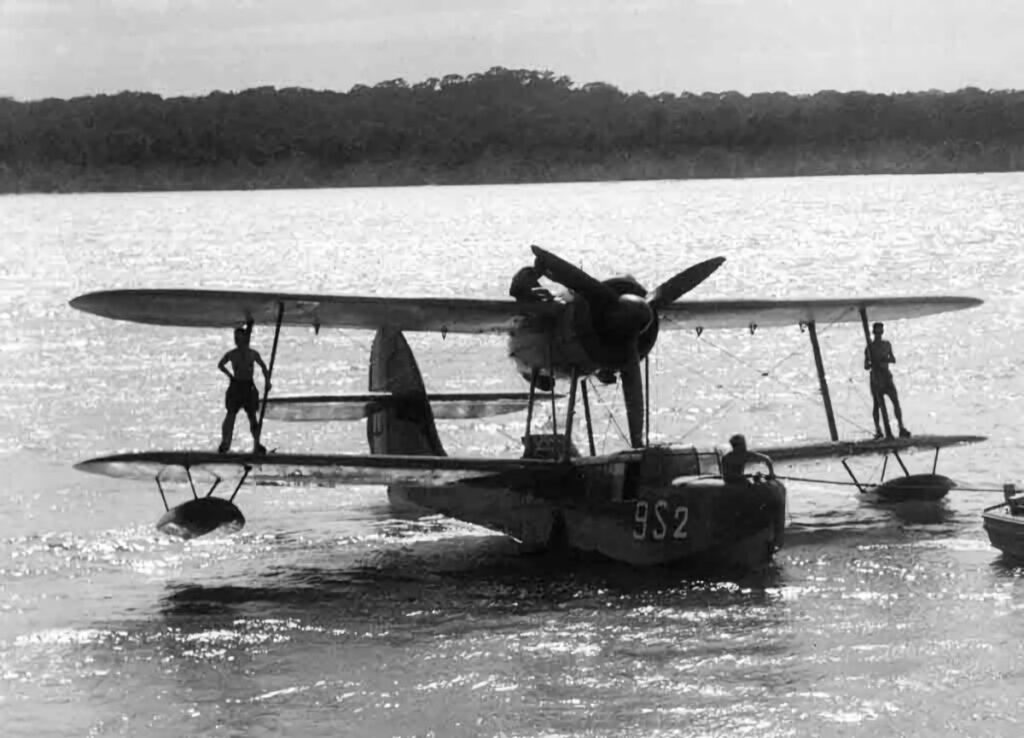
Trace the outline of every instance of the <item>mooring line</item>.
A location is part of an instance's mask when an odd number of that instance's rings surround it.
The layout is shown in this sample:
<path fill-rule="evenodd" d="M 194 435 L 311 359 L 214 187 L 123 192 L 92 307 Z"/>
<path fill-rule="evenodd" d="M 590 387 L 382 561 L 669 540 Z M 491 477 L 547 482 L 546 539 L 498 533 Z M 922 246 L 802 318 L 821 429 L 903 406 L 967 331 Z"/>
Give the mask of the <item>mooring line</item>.
<path fill-rule="evenodd" d="M 826 484 L 845 486 L 858 486 L 852 482 L 831 480 L 815 478 L 809 478 L 779 475 L 775 475 L 777 479 L 802 482 Z"/>
<path fill-rule="evenodd" d="M 776 478 L 781 480 L 812 483 L 819 484 L 827 484 L 843 486 L 858 486 L 853 482 L 801 477 L 781 475 L 776 475 Z M 1003 486 L 995 487 L 974 487 L 976 486 L 967 487 L 958 485 L 952 489 L 956 491 L 977 492 L 1004 492 Z"/>

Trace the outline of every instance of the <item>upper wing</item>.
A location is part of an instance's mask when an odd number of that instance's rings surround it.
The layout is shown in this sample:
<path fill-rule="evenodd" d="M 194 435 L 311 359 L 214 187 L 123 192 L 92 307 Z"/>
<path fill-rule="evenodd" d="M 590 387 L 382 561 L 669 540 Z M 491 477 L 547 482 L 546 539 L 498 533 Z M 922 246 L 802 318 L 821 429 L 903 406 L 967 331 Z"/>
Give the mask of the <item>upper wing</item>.
<path fill-rule="evenodd" d="M 659 309 L 660 327 L 676 329 L 770 327 L 814 322 L 820 326 L 840 322 L 860 322 L 860 309 L 865 309 L 871 321 L 884 321 L 921 317 L 944 312 L 961 310 L 981 305 L 983 301 L 977 298 L 953 296 L 926 296 L 922 297 L 896 297 L 794 300 L 733 300 L 677 301 Z"/>
<path fill-rule="evenodd" d="M 508 333 L 519 318 L 530 316 L 557 317 L 567 306 L 562 302 L 525 302 L 448 298 L 396 298 L 256 292 L 173 289 L 134 289 L 92 292 L 71 300 L 73 308 L 110 318 L 151 324 L 196 327 L 231 327 L 249 320 L 261 324 L 275 324 L 281 309 L 281 325 L 369 329 L 390 326 L 400 330 L 463 333 Z M 813 322 L 823 324 L 860 321 L 860 309 L 867 309 L 870 319 L 882 321 L 918 317 L 979 306 L 981 299 L 952 296 L 788 300 L 734 300 L 678 301 L 658 308 L 661 328 L 735 328 L 779 326 Z"/>
<path fill-rule="evenodd" d="M 525 316 L 557 316 L 566 306 L 560 302 L 516 302 L 509 300 L 486 300 L 447 298 L 397 298 L 293 294 L 285 293 L 175 289 L 133 289 L 92 292 L 75 298 L 70 302 L 72 307 L 107 318 L 152 324 L 193 327 L 231 327 L 250 320 L 258 324 L 275 324 L 282 306 L 281 325 L 349 328 L 374 330 L 389 325 L 400 330 L 463 333 L 506 333 L 512 329 L 517 318 Z"/>
<path fill-rule="evenodd" d="M 773 447 L 757 447 L 757 451 L 778 462 L 797 461 L 830 458 L 840 458 L 860 455 L 883 454 L 912 448 L 937 449 L 951 446 L 983 442 L 987 437 L 972 435 L 922 435 L 905 438 L 895 438 L 874 440 L 823 442 L 803 444 L 790 444 Z"/>
<path fill-rule="evenodd" d="M 91 459 L 74 465 L 78 470 L 119 478 L 184 482 L 195 472 L 221 480 L 239 479 L 249 468 L 248 480 L 258 485 L 329 486 L 404 484 L 426 486 L 437 486 L 465 480 L 495 477 L 508 484 L 531 480 L 545 474 L 560 475 L 566 473 L 568 466 L 560 462 L 534 459 L 490 459 L 470 457 L 378 455 L 231 454 L 190 451 L 155 451 L 119 454 Z"/>

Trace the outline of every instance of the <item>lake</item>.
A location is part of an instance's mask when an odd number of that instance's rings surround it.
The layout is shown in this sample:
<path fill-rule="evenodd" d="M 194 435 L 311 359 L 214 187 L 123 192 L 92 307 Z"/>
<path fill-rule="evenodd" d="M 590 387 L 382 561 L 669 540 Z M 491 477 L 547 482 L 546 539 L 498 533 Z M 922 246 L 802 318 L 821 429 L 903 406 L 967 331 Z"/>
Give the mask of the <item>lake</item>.
<path fill-rule="evenodd" d="M 562 736 L 1021 735 L 1024 682 L 1024 570 L 1004 563 L 981 529 L 981 509 L 1001 499 L 1001 483 L 1024 478 L 1019 429 L 1024 389 L 1017 353 L 1024 330 L 1024 174 L 731 180 L 238 192 L 11 196 L 0 198 L 0 348 L 0 474 L 6 479 L 0 511 L 0 710 L 5 736 L 125 735 Z M 734 582 L 681 581 L 674 572 L 519 556 L 509 540 L 441 516 L 415 517 L 393 512 L 381 487 L 244 489 L 237 499 L 249 522 L 242 533 L 181 543 L 153 530 L 162 508 L 155 486 L 75 472 L 74 462 L 117 451 L 217 447 L 225 383 L 215 364 L 232 345 L 230 333 L 111 322 L 70 309 L 67 300 L 89 290 L 135 287 L 194 287 L 375 295 L 504 298 L 513 272 L 532 261 L 529 245 L 539 244 L 603 278 L 628 272 L 650 288 L 694 262 L 722 254 L 728 261 L 689 298 L 770 298 L 956 294 L 984 298 L 979 309 L 886 325 L 907 426 L 915 433 L 977 433 L 988 442 L 942 452 L 939 470 L 961 483 L 941 505 L 885 507 L 861 500 L 838 464 L 811 464 L 790 480 L 788 540 L 771 571 Z M 721 445 L 738 431 L 753 445 L 828 437 L 807 335 L 796 328 L 662 333 L 652 356 L 652 441 Z M 283 332 L 274 375 L 275 394 L 364 391 L 371 333 L 323 330 Z M 500 339 L 409 334 L 429 391 L 524 391 Z M 872 428 L 860 325 L 818 327 L 842 436 L 863 437 Z M 523 416 L 438 423 L 449 453 L 519 455 Z M 268 424 L 264 441 L 282 451 L 363 452 L 366 429 L 353 424 Z M 599 451 L 624 447 L 621 399 L 608 387 L 593 400 Z M 269 357 L 272 334 L 257 327 L 253 345 Z M 880 460 L 856 461 L 859 474 L 878 474 Z M 931 454 L 908 456 L 910 466 L 930 470 Z M 236 428 L 236 444 L 248 442 L 244 420 Z"/>

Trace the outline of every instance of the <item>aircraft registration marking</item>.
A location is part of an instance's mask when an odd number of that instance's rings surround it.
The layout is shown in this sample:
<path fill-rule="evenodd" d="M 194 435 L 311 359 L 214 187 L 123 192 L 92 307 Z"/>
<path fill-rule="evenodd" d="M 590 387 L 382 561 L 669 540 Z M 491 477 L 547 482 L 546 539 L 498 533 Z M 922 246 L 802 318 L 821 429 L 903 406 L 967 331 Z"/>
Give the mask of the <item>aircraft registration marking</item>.
<path fill-rule="evenodd" d="M 674 540 L 684 540 L 688 538 L 687 526 L 689 514 L 688 505 L 677 505 L 673 507 L 667 500 L 659 499 L 651 503 L 645 500 L 638 500 L 635 505 L 634 516 L 633 539 L 638 540 L 644 540 L 663 541 L 667 539 Z"/>

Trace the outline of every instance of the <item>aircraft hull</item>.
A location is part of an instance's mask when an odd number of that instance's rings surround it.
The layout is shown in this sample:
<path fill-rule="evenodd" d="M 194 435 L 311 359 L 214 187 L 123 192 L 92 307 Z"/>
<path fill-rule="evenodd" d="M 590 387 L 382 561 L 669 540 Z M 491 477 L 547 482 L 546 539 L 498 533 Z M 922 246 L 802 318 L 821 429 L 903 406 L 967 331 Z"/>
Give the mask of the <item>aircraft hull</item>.
<path fill-rule="evenodd" d="M 769 564 L 783 543 L 785 520 L 785 488 L 776 480 L 736 485 L 726 484 L 716 477 L 643 489 L 636 499 L 601 505 L 566 506 L 563 510 L 565 543 L 572 550 L 598 554 L 607 558 L 637 566 L 677 565 L 703 570 L 757 569 Z"/>
<path fill-rule="evenodd" d="M 441 487 L 421 487 L 410 485 L 392 485 L 387 488 L 390 503 L 399 508 L 411 506 L 428 512 L 441 514 L 495 531 L 515 539 L 524 553 L 534 553 L 546 550 L 552 537 L 557 518 L 557 507 L 549 501 L 507 488 L 463 483 L 455 483 Z"/>
<path fill-rule="evenodd" d="M 556 549 L 594 555 L 637 566 L 676 565 L 704 570 L 756 569 L 768 564 L 784 541 L 786 490 L 778 480 L 759 479 L 740 484 L 727 484 L 717 477 L 668 478 L 660 482 L 644 479 L 641 469 L 628 470 L 628 462 L 583 465 L 576 479 L 549 488 L 511 489 L 496 478 L 436 487 L 390 486 L 388 495 L 393 502 L 408 503 L 505 534 L 517 540 L 525 551 L 534 552 Z"/>

